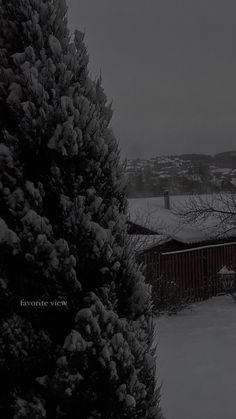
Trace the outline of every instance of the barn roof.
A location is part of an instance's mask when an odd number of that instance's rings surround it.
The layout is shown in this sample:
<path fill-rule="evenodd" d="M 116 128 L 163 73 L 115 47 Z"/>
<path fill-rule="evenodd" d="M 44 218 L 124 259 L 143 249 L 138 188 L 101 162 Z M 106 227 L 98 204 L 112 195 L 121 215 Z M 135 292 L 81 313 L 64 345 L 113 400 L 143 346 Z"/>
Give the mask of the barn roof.
<path fill-rule="evenodd" d="M 142 251 L 150 249 L 154 247 L 159 246 L 172 240 L 171 238 L 164 235 L 157 235 L 159 234 L 152 235 L 148 235 L 138 234 L 136 235 L 131 235 L 130 238 L 130 242 L 132 246 L 133 249 L 137 252 L 142 252 Z"/>
<path fill-rule="evenodd" d="M 171 197 L 171 209 L 164 209 L 164 197 L 129 199 L 129 213 L 130 221 L 149 229 L 162 236 L 162 240 L 165 235 L 166 240 L 172 239 L 185 244 L 193 244 L 221 238 L 227 239 L 236 235 L 236 228 L 227 233 L 220 231 L 220 225 L 219 220 L 215 217 L 208 217 L 205 221 L 188 223 L 178 216 L 175 206 L 180 204 L 184 205 L 190 197 L 188 196 L 178 196 L 174 197 Z"/>

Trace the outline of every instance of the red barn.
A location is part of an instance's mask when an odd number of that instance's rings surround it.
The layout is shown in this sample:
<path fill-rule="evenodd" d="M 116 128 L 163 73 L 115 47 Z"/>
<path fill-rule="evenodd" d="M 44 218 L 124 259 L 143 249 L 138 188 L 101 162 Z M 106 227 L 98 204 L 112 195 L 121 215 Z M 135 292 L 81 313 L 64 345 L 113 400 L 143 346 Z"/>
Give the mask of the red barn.
<path fill-rule="evenodd" d="M 205 299 L 222 292 L 222 288 L 219 273 L 223 266 L 236 267 L 236 235 L 234 229 L 228 234 L 219 233 L 219 226 L 214 219 L 197 225 L 184 223 L 170 208 L 165 208 L 162 202 L 163 198 L 150 198 L 148 199 L 133 199 L 129 201 L 130 214 L 129 231 L 137 251 L 137 260 L 144 264 L 144 271 L 147 281 L 152 284 L 154 301 L 159 301 L 161 290 L 164 286 L 166 291 L 175 289 L 176 297 L 194 301 Z"/>

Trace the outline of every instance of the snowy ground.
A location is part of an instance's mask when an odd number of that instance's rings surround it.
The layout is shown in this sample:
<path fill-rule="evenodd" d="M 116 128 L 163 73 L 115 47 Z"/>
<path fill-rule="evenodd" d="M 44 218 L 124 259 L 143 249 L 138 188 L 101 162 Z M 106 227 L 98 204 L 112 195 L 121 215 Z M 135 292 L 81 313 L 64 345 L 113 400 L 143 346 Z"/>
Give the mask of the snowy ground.
<path fill-rule="evenodd" d="M 206 301 L 194 304 L 191 310 L 186 310 L 175 316 L 167 317 L 163 316 L 157 320 L 158 358 L 157 362 L 158 372 L 162 386 L 162 408 L 166 419 L 236 419 L 236 304 L 230 296 L 219 296 Z"/>

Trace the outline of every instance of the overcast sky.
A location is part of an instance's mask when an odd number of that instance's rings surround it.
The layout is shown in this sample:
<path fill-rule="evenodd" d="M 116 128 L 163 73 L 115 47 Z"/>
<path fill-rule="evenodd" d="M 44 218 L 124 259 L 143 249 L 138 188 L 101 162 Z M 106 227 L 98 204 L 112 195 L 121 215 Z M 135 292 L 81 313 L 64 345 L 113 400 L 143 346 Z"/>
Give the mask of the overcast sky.
<path fill-rule="evenodd" d="M 113 101 L 114 114 L 112 124 L 123 153 L 129 157 L 149 157 L 161 154 L 176 154 L 193 152 L 214 153 L 222 151 L 236 149 L 236 0 L 88 0 L 67 0 L 70 27 L 85 30 L 86 35 L 85 39 L 90 56 L 90 70 L 94 76 L 102 72 L 103 84 L 108 98 Z"/>

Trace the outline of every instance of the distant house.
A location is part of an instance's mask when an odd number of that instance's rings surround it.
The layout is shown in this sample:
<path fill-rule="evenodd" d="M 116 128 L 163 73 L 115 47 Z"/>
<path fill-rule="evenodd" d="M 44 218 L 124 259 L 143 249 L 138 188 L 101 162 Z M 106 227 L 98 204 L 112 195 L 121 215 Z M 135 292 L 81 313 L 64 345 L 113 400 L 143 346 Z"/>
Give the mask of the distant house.
<path fill-rule="evenodd" d="M 203 300 L 222 292 L 222 288 L 219 278 L 219 272 L 223 266 L 236 266 L 236 231 L 232 230 L 230 234 L 219 234 L 219 226 L 216 219 L 200 225 L 186 224 L 176 215 L 176 210 L 165 208 L 163 197 L 159 198 L 139 199 L 129 199 L 129 210 L 130 214 L 129 227 L 129 232 L 136 248 L 138 262 L 143 262 L 146 279 L 153 287 L 154 302 L 159 299 L 160 283 L 174 284 L 176 292 L 179 298 L 185 298 L 194 301 Z M 189 197 L 172 197 L 172 203 L 183 204 Z"/>

